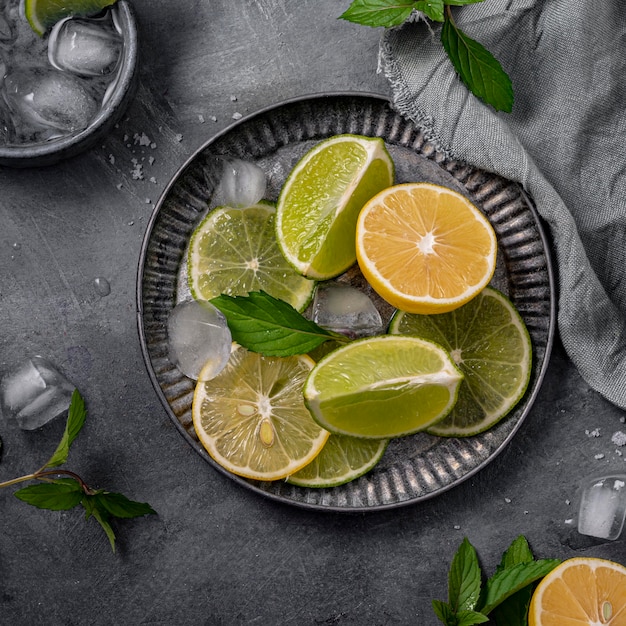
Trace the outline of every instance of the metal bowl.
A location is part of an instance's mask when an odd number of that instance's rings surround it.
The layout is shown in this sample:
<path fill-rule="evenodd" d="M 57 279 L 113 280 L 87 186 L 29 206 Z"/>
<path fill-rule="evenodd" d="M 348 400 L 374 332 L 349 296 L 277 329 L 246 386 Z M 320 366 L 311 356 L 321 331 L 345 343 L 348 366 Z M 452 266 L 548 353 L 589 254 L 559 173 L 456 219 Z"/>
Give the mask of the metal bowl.
<path fill-rule="evenodd" d="M 120 67 L 115 84 L 109 97 L 89 126 L 82 131 L 46 142 L 20 145 L 0 145 L 0 165 L 19 168 L 51 165 L 81 152 L 92 146 L 108 133 L 121 118 L 127 106 L 135 93 L 138 75 L 138 30 L 134 11 L 127 0 L 120 0 L 110 9 L 115 12 L 116 21 L 122 32 L 124 42 Z"/>

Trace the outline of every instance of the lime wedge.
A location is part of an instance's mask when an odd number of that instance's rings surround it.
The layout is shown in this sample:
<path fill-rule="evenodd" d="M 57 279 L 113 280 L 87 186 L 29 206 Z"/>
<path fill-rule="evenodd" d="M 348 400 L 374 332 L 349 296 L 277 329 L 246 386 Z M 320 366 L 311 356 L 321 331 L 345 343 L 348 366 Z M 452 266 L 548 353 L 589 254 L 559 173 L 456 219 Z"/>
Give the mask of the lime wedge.
<path fill-rule="evenodd" d="M 445 417 L 453 407 L 463 375 L 446 352 L 435 343 L 414 337 L 385 335 L 358 340 L 331 352 L 313 368 L 304 387 L 305 403 L 320 426 L 333 433 L 373 439 L 387 439 L 413 433 L 426 428 Z"/>
<path fill-rule="evenodd" d="M 250 292 L 261 290 L 288 303 L 300 311 L 310 302 L 315 283 L 297 273 L 283 257 L 276 242 L 274 228 L 275 208 L 269 203 L 260 203 L 247 208 L 220 207 L 210 212 L 192 234 L 188 255 L 188 281 L 193 297 L 199 300 L 209 300 L 221 294 L 234 295 L 246 295 Z"/>
<path fill-rule="evenodd" d="M 276 234 L 279 245 L 286 259 L 303 275 L 320 280 L 337 276 L 356 262 L 355 234 L 357 217 L 364 204 L 380 191 L 393 183 L 394 175 L 393 163 L 382 139 L 351 135 L 339 135 L 321 142 L 306 153 L 295 166 L 284 184 L 277 203 Z"/>
<path fill-rule="evenodd" d="M 417 336 L 437 342 L 449 351 L 464 376 L 456 405 L 444 420 L 429 428 L 428 432 L 441 436 L 471 436 L 487 430 L 503 418 L 520 400 L 528 385 L 531 371 L 532 349 L 530 337 L 522 319 L 510 300 L 498 291 L 488 286 L 479 295 L 466 304 L 452 312 L 434 315 L 417 315 L 397 312 L 390 326 L 390 333 Z"/>
<path fill-rule="evenodd" d="M 74 16 L 88 17 L 96 14 L 105 8 L 114 4 L 117 0 L 25 0 L 24 7 L 25 15 L 34 32 L 41 36 L 52 26 L 63 18 Z"/>
<path fill-rule="evenodd" d="M 311 462 L 296 473 L 288 477 L 287 482 L 298 486 L 316 488 L 335 487 L 351 481 L 365 474 L 375 466 L 383 455 L 389 440 L 370 440 L 340 435 L 331 435 L 322 450 Z"/>

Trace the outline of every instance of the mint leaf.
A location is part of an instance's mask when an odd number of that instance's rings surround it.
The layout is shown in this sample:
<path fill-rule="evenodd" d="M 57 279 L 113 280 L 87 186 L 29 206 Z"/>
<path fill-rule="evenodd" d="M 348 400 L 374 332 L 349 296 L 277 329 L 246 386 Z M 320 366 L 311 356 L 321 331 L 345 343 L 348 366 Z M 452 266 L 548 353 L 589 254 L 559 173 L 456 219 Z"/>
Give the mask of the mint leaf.
<path fill-rule="evenodd" d="M 434 21 L 440 22 L 444 22 L 444 8 L 445 0 L 424 0 L 422 1 L 415 2 L 415 9 L 421 12 Z"/>
<path fill-rule="evenodd" d="M 13 494 L 19 499 L 38 508 L 52 510 L 68 510 L 73 508 L 79 504 L 85 493 L 80 485 L 76 480 L 69 478 L 33 485 L 20 489 Z"/>
<path fill-rule="evenodd" d="M 446 626 L 457 626 L 457 623 L 455 613 L 451 606 L 447 603 L 439 600 L 432 600 L 432 606 L 434 611 L 439 620 Z"/>
<path fill-rule="evenodd" d="M 532 552 L 526 539 L 522 534 L 515 539 L 504 553 L 496 571 L 497 572 L 510 568 L 520 563 L 525 563 L 532 562 L 534 559 Z"/>
<path fill-rule="evenodd" d="M 269 356 L 286 356 L 307 353 L 329 339 L 339 339 L 347 342 L 346 337 L 325 330 L 303 316 L 286 302 L 275 298 L 262 291 L 251 292 L 246 296 L 228 296 L 223 294 L 210 301 L 225 315 L 233 340 L 249 350 Z"/>
<path fill-rule="evenodd" d="M 85 518 L 88 519 L 93 516 L 103 529 L 109 541 L 113 552 L 116 550 L 115 543 L 115 534 L 109 522 L 109 514 L 106 510 L 101 509 L 98 501 L 95 495 L 85 495 L 81 502 L 86 512 Z"/>
<path fill-rule="evenodd" d="M 42 469 L 60 466 L 64 464 L 67 460 L 71 444 L 79 433 L 83 426 L 87 415 L 84 400 L 76 388 L 72 395 L 68 412 L 68 416 L 63 436 L 50 460 L 46 463 Z"/>
<path fill-rule="evenodd" d="M 481 589 L 481 571 L 476 551 L 467 538 L 464 538 L 451 563 L 448 580 L 449 590 L 448 588 L 449 603 L 455 612 L 474 610 L 480 597 Z"/>
<path fill-rule="evenodd" d="M 464 34 L 456 25 L 448 12 L 441 31 L 441 41 L 445 50 L 461 80 L 470 90 L 477 97 L 493 107 L 497 111 L 511 112 L 513 104 L 513 92 L 511 80 L 495 57 L 479 43 Z"/>
<path fill-rule="evenodd" d="M 157 514 L 149 504 L 140 502 L 132 501 L 122 494 L 102 491 L 94 493 L 94 500 L 97 504 L 98 508 L 117 518 L 133 518 L 150 514 Z"/>
<path fill-rule="evenodd" d="M 471 611 L 461 611 L 456 614 L 456 619 L 455 626 L 473 626 L 476 624 L 480 624 L 484 623 L 489 622 L 489 618 L 481 612 Z M 507 624 L 507 626 L 512 626 L 508 624 Z"/>
<path fill-rule="evenodd" d="M 519 591 L 510 596 L 500 604 L 491 612 L 490 617 L 496 624 L 510 626 L 528 626 L 528 612 L 533 592 L 537 584 L 530 584 Z"/>
<path fill-rule="evenodd" d="M 409 16 L 417 3 L 412 0 L 353 0 L 352 4 L 340 17 L 340 19 L 363 25 L 374 27 L 389 27 L 401 25 Z"/>
<path fill-rule="evenodd" d="M 493 609 L 515 593 L 530 584 L 542 578 L 561 562 L 555 559 L 545 559 L 524 563 L 520 563 L 509 568 L 497 572 L 487 581 L 485 598 L 481 611 L 485 614 L 489 614 Z"/>

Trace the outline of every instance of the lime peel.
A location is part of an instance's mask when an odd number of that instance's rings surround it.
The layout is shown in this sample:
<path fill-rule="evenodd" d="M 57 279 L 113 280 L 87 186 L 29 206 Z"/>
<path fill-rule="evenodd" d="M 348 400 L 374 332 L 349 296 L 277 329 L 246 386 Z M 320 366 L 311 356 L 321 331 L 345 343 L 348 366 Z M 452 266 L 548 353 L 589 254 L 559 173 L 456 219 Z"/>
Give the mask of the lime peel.
<path fill-rule="evenodd" d="M 24 9 L 25 15 L 33 31 L 39 36 L 43 36 L 48 29 L 62 19 L 75 16 L 88 17 L 95 15 L 104 9 L 114 4 L 118 0 L 25 0 Z"/>

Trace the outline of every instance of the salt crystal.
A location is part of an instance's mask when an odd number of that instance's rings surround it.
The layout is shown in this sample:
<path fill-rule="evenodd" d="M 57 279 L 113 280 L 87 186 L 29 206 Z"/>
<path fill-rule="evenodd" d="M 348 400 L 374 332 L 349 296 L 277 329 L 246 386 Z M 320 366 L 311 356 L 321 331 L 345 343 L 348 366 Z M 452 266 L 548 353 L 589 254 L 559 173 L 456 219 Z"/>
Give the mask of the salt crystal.
<path fill-rule="evenodd" d="M 600 432 L 599 428 L 597 428 L 591 431 L 587 430 L 586 429 L 585 434 L 589 437 L 594 437 L 596 438 L 600 436 Z"/>
<path fill-rule="evenodd" d="M 231 101 L 233 102 L 237 101 L 237 96 L 233 95 L 231 95 L 230 98 Z"/>
<path fill-rule="evenodd" d="M 626 445 L 626 435 L 624 432 L 620 431 L 616 431 L 612 436 L 611 442 L 620 447 Z"/>
<path fill-rule="evenodd" d="M 175 135 L 175 138 L 177 142 L 181 142 L 183 138 L 183 135 L 179 133 Z"/>
<path fill-rule="evenodd" d="M 241 113 L 237 112 L 235 112 L 234 114 L 233 112 L 232 119 L 235 120 L 239 120 L 243 117 Z"/>
<path fill-rule="evenodd" d="M 594 459 L 599 460 L 603 459 L 606 456 L 602 453 L 600 453 L 595 455 L 594 454 Z"/>
<path fill-rule="evenodd" d="M 201 115 L 198 115 L 199 122 L 201 123 L 205 123 L 205 119 L 203 115 L 199 114 Z"/>

